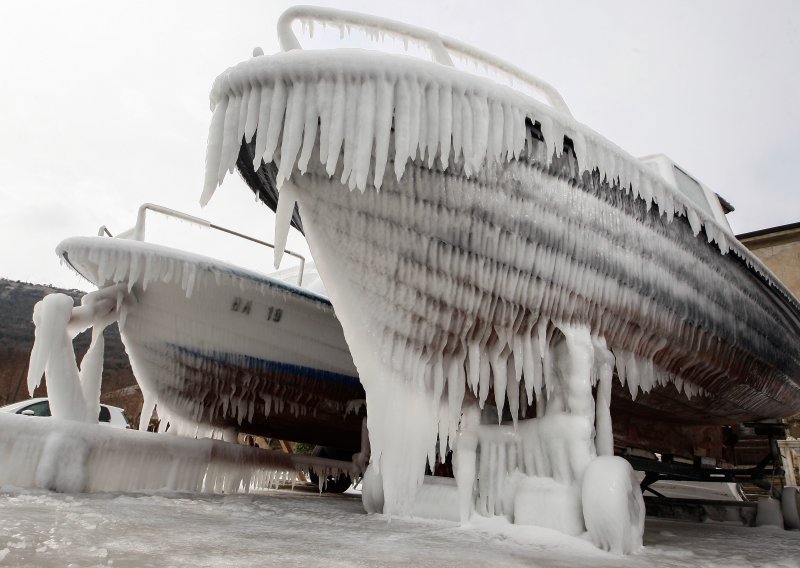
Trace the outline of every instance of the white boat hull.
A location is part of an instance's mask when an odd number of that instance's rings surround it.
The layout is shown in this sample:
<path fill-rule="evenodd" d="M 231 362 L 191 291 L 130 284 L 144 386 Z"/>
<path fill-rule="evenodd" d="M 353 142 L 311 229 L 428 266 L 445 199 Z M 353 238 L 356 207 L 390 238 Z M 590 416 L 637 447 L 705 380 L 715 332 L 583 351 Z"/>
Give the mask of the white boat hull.
<path fill-rule="evenodd" d="M 136 299 L 121 320 L 121 334 L 135 374 L 146 397 L 157 402 L 160 417 L 166 416 L 181 428 L 212 427 L 312 443 L 358 449 L 361 421 L 354 415 L 347 415 L 350 402 L 364 396 L 339 324 L 327 299 L 314 293 L 213 260 L 146 243 L 97 237 L 68 239 L 58 246 L 59 254 L 80 273 L 99 287 L 125 281 Z"/>

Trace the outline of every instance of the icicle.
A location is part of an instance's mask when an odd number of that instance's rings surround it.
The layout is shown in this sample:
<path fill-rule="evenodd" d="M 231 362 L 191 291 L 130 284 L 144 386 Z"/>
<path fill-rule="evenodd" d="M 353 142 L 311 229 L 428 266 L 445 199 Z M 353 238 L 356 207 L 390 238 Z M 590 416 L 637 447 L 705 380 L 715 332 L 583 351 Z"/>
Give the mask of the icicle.
<path fill-rule="evenodd" d="M 411 142 L 411 95 L 408 83 L 405 79 L 401 79 L 396 84 L 395 95 L 394 135 L 395 151 L 395 160 L 394 165 L 396 178 L 399 182 L 405 170 L 406 163 L 409 157 Z"/>
<path fill-rule="evenodd" d="M 578 166 L 578 172 L 580 173 L 588 169 L 586 161 L 586 144 L 584 135 L 579 132 L 571 134 L 571 138 L 573 141 L 573 148 L 575 152 L 576 159 Z"/>
<path fill-rule="evenodd" d="M 305 173 L 307 169 L 317 137 L 319 118 L 318 108 L 316 103 L 317 99 L 314 93 L 314 84 L 307 85 L 307 91 L 305 101 L 303 133 L 303 139 L 302 148 L 298 160 L 297 167 L 301 173 Z"/>
<path fill-rule="evenodd" d="M 440 122 L 439 115 L 440 111 L 439 104 L 439 87 L 434 83 L 428 85 L 425 92 L 427 118 L 426 122 L 427 126 L 427 139 L 425 144 L 427 152 L 427 164 L 428 168 L 432 168 L 434 163 L 440 138 L 439 133 L 439 128 Z"/>
<path fill-rule="evenodd" d="M 489 388 L 491 384 L 491 371 L 489 358 L 483 355 L 478 362 L 479 372 L 479 382 L 478 399 L 480 408 L 483 409 L 489 393 Z"/>
<path fill-rule="evenodd" d="M 700 220 L 696 212 L 691 208 L 687 208 L 686 214 L 694 236 L 698 235 L 702 227 Z"/>
<path fill-rule="evenodd" d="M 541 388 L 541 370 L 540 357 L 534 353 L 533 337 L 529 334 L 522 338 L 522 353 L 523 371 L 525 378 L 526 395 L 529 404 L 533 404 L 534 394 L 538 399 Z"/>
<path fill-rule="evenodd" d="M 270 102 L 269 121 L 266 126 L 265 147 L 262 159 L 265 163 L 269 163 L 273 161 L 273 157 L 278 145 L 280 132 L 284 123 L 284 114 L 286 110 L 287 98 L 286 87 L 282 81 L 276 81 Z"/>
<path fill-rule="evenodd" d="M 547 164 L 549 164 L 554 152 L 557 147 L 557 142 L 554 130 L 552 118 L 544 116 L 539 119 L 540 127 L 546 149 L 546 156 Z"/>
<path fill-rule="evenodd" d="M 213 195 L 218 185 L 218 174 L 221 162 L 223 135 L 225 117 L 227 110 L 228 99 L 226 97 L 215 106 L 210 128 L 207 147 L 205 170 L 205 181 L 203 191 L 200 200 L 201 205 L 206 205 Z"/>
<path fill-rule="evenodd" d="M 520 385 L 519 378 L 513 365 L 513 359 L 510 358 L 506 360 L 507 366 L 506 394 L 509 404 L 509 409 L 514 427 L 516 428 L 520 409 Z"/>
<path fill-rule="evenodd" d="M 333 87 L 329 79 L 322 77 L 317 82 L 316 93 L 317 99 L 316 103 L 319 110 L 319 155 L 320 163 L 327 164 L 328 158 L 328 146 L 330 137 L 331 119 L 331 103 L 333 96 Z"/>
<path fill-rule="evenodd" d="M 326 171 L 329 176 L 333 176 L 335 172 L 344 139 L 346 96 L 346 85 L 343 77 L 338 77 L 334 84 L 331 106 L 331 113 L 327 151 Z"/>
<path fill-rule="evenodd" d="M 628 352 L 626 355 L 626 370 L 625 372 L 627 379 L 629 391 L 633 400 L 635 400 L 638 392 L 640 381 L 640 377 L 636 362 L 636 359 L 633 353 Z"/>
<path fill-rule="evenodd" d="M 417 142 L 413 150 L 415 156 L 418 155 L 420 160 L 424 162 L 427 149 L 428 133 L 428 116 L 426 90 L 424 85 L 414 80 L 414 84 L 419 93 L 419 107 L 415 114 L 415 121 L 418 126 L 418 132 L 416 138 Z"/>
<path fill-rule="evenodd" d="M 417 149 L 420 145 L 420 120 L 422 104 L 422 95 L 419 83 L 413 79 L 405 81 L 408 88 L 409 98 L 408 118 L 409 128 L 407 149 L 408 155 L 407 159 L 414 160 L 417 154 Z M 402 165 L 405 166 L 405 159 Z"/>
<path fill-rule="evenodd" d="M 382 183 L 388 156 L 391 133 L 392 121 L 392 112 L 394 105 L 394 85 L 386 79 L 383 78 L 378 81 L 377 88 L 377 97 L 375 117 L 375 162 L 373 183 L 376 189 L 380 189 Z"/>
<path fill-rule="evenodd" d="M 367 178 L 369 173 L 376 122 L 376 85 L 374 81 L 368 80 L 362 83 L 359 99 L 358 118 L 357 122 L 358 126 L 354 167 L 354 174 L 357 187 L 363 192 L 367 184 Z"/>
<path fill-rule="evenodd" d="M 266 149 L 268 126 L 270 122 L 270 115 L 273 91 L 269 86 L 263 86 L 261 92 L 257 128 L 255 137 L 256 141 L 254 155 L 253 167 L 254 171 L 259 169 Z"/>
<path fill-rule="evenodd" d="M 446 398 L 442 398 L 439 405 L 438 420 L 438 463 L 444 463 L 449 445 L 451 437 L 455 432 L 450 430 L 451 425 L 449 404 Z"/>
<path fill-rule="evenodd" d="M 516 151 L 517 145 L 524 144 L 527 137 L 526 115 L 520 112 L 510 104 L 503 104 L 503 121 L 504 127 L 503 146 L 503 150 L 506 160 L 510 160 Z M 515 138 L 517 128 L 513 123 L 518 120 L 522 121 L 520 127 L 523 138 L 519 142 Z M 534 119 L 532 122 L 536 122 Z"/>
<path fill-rule="evenodd" d="M 503 138 L 505 133 L 506 127 L 504 123 L 504 114 L 502 104 L 493 99 L 490 106 L 490 121 L 488 131 L 489 138 L 487 153 L 492 156 L 495 162 L 500 163 L 503 150 Z"/>
<path fill-rule="evenodd" d="M 463 151 L 462 132 L 463 125 L 462 114 L 462 108 L 464 105 L 465 98 L 461 92 L 453 92 L 451 100 L 452 110 L 452 137 L 453 161 L 458 162 Z"/>
<path fill-rule="evenodd" d="M 524 349 L 521 336 L 515 335 L 512 340 L 512 351 L 510 355 L 509 361 L 513 363 L 515 382 L 519 385 L 522 381 L 523 367 Z"/>
<path fill-rule="evenodd" d="M 448 398 L 448 402 L 450 414 L 450 423 L 449 430 L 452 435 L 456 430 L 460 419 L 462 403 L 464 398 L 465 390 L 465 383 L 464 362 L 460 355 L 453 355 L 447 362 L 446 369 L 446 374 Z"/>
<path fill-rule="evenodd" d="M 258 124 L 262 90 L 260 85 L 255 85 L 250 92 L 248 100 L 246 119 L 244 123 L 244 131 L 243 133 L 245 142 L 250 143 L 255 133 Z"/>
<path fill-rule="evenodd" d="M 344 126 L 344 150 L 342 162 L 342 173 L 340 181 L 343 185 L 347 185 L 351 191 L 355 186 L 355 176 L 351 176 L 353 165 L 355 159 L 356 145 L 357 122 L 359 110 L 359 91 L 360 83 L 353 81 L 348 81 L 346 85 L 345 121 Z"/>
<path fill-rule="evenodd" d="M 617 375 L 619 379 L 621 386 L 625 387 L 627 378 L 626 371 L 626 364 L 627 356 L 625 352 L 621 350 L 614 348 L 612 350 L 615 357 L 616 365 Z"/>
<path fill-rule="evenodd" d="M 306 85 L 303 81 L 294 84 L 289 91 L 286 105 L 285 118 L 283 128 L 280 165 L 276 178 L 276 187 L 281 188 L 284 180 L 288 179 L 295 165 L 296 158 L 302 144 L 302 133 L 305 120 Z"/>
<path fill-rule="evenodd" d="M 440 124 L 438 130 L 440 137 L 439 145 L 440 159 L 440 163 L 443 170 L 446 170 L 449 164 L 449 157 L 453 132 L 453 94 L 449 86 L 441 89 L 439 97 L 439 116 Z"/>
<path fill-rule="evenodd" d="M 250 105 L 249 100 L 252 94 L 252 90 L 249 86 L 244 89 L 242 95 L 239 110 L 239 115 L 237 121 L 237 132 L 236 139 L 240 145 L 243 139 Z M 233 173 L 233 166 L 229 169 L 229 173 Z M 236 149 L 236 156 L 240 152 Z"/>
<path fill-rule="evenodd" d="M 498 423 L 502 423 L 502 417 L 505 401 L 508 375 L 506 366 L 507 360 L 502 355 L 505 344 L 498 339 L 497 343 L 490 348 L 488 356 L 490 366 L 493 379 L 493 388 L 498 417 Z M 486 398 L 482 393 L 481 398 Z"/>
<path fill-rule="evenodd" d="M 462 151 L 464 159 L 464 171 L 467 176 L 472 176 L 475 172 L 473 168 L 474 154 L 473 146 L 474 142 L 473 126 L 474 110 L 471 106 L 470 96 L 463 96 L 460 101 L 462 128 Z"/>
<path fill-rule="evenodd" d="M 470 97 L 470 103 L 473 113 L 473 117 L 472 121 L 473 127 L 472 158 L 471 156 L 473 172 L 478 172 L 487 156 L 487 146 L 489 139 L 489 123 L 490 119 L 488 101 L 486 97 L 474 95 Z"/>
<path fill-rule="evenodd" d="M 298 189 L 291 181 L 287 180 L 283 183 L 279 193 L 275 219 L 275 232 L 274 265 L 276 269 L 280 266 L 289 232 L 292 217 L 298 194 Z"/>
<path fill-rule="evenodd" d="M 242 101 L 240 96 L 234 95 L 229 100 L 225 116 L 225 121 L 223 135 L 223 141 L 221 153 L 221 159 L 218 174 L 218 185 L 221 185 L 228 170 L 234 166 L 239 150 L 241 140 L 236 138 L 239 128 L 238 123 L 240 107 Z"/>

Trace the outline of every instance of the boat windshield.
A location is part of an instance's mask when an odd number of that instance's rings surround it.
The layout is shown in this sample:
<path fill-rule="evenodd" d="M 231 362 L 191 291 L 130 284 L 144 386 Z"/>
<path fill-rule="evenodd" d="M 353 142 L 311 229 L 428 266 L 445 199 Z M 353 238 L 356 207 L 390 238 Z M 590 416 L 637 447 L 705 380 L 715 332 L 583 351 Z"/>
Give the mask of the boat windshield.
<path fill-rule="evenodd" d="M 320 295 L 327 297 L 327 293 L 316 268 L 313 262 L 306 261 L 304 267 L 302 281 L 300 287 Z M 269 274 L 270 277 L 294 286 L 298 284 L 300 265 L 295 265 Z"/>
<path fill-rule="evenodd" d="M 677 166 L 673 166 L 678 189 L 681 193 L 689 199 L 699 208 L 711 217 L 715 217 L 707 198 L 705 192 L 698 182 Z"/>

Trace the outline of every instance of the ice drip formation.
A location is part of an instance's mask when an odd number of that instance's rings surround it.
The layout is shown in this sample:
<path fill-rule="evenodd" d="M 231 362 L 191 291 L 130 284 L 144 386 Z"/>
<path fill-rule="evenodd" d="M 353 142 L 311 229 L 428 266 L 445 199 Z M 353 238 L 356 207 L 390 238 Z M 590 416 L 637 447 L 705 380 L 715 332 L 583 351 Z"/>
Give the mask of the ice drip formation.
<path fill-rule="evenodd" d="M 723 227 L 652 170 L 573 119 L 555 97 L 556 109 L 502 84 L 450 67 L 439 35 L 412 36 L 433 54 L 434 62 L 364 50 L 301 51 L 285 26 L 280 34 L 285 53 L 256 56 L 221 73 L 213 85 L 203 204 L 244 156 L 279 187 L 275 243 L 283 243 L 297 202 L 308 242 L 335 309 L 366 392 L 371 449 L 370 495 L 388 515 L 409 514 L 427 462 L 431 467 L 452 449 L 462 522 L 475 512 L 538 524 L 531 510 L 557 501 L 565 532 L 588 531 L 598 546 L 626 553 L 641 545 L 643 505 L 629 467 L 614 456 L 609 404 L 614 376 L 635 397 L 654 389 L 675 389 L 709 413 L 708 422 L 759 416 L 782 416 L 797 410 L 799 365 L 797 300 Z M 375 38 L 392 37 L 400 24 L 371 25 L 333 11 L 301 9 L 290 15 L 311 32 L 322 20 L 348 34 L 353 21 Z M 778 384 L 777 396 L 763 396 L 763 386 Z"/>

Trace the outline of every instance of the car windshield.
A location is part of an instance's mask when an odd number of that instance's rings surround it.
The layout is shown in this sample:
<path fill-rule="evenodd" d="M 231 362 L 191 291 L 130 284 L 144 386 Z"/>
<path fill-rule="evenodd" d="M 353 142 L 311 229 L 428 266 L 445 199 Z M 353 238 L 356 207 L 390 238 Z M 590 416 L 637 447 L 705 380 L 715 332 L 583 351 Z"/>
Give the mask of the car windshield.
<path fill-rule="evenodd" d="M 51 415 L 48 401 L 41 401 L 24 407 L 17 411 L 17 414 L 21 414 L 24 412 L 35 416 L 50 417 Z"/>
<path fill-rule="evenodd" d="M 29 415 L 46 417 L 50 417 L 51 413 L 49 405 L 49 401 L 45 400 L 24 407 L 18 410 L 16 414 L 20 414 L 24 413 Z M 99 422 L 111 422 L 111 414 L 107 406 L 101 406 L 98 418 Z"/>

